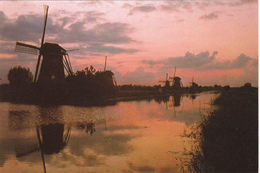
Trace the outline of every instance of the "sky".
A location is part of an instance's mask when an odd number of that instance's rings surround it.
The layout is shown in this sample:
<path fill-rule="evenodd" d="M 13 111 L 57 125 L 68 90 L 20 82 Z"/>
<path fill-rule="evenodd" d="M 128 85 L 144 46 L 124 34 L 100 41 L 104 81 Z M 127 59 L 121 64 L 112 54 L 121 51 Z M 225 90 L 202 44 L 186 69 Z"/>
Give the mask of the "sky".
<path fill-rule="evenodd" d="M 192 80 L 202 86 L 224 85 L 237 86 L 242 86 L 248 81 L 254 86 L 258 86 L 258 0 L 178 0 L 156 1 L 142 1 L 124 0 L 106 1 L 0 1 L 0 84 L 8 83 L 7 75 L 10 68 L 19 65 L 30 68 L 34 75 L 37 61 L 37 55 L 14 52 L 16 41 L 28 43 L 33 45 L 40 46 L 44 22 L 44 5 L 49 5 L 45 42 L 52 42 L 60 44 L 64 49 L 78 49 L 69 53 L 73 71 L 81 70 L 92 65 L 98 70 L 104 70 L 105 56 L 107 56 L 107 69 L 114 73 L 117 84 L 164 85 L 161 81 L 165 80 L 167 72 L 170 77 L 179 76 L 184 86 L 189 86 Z"/>

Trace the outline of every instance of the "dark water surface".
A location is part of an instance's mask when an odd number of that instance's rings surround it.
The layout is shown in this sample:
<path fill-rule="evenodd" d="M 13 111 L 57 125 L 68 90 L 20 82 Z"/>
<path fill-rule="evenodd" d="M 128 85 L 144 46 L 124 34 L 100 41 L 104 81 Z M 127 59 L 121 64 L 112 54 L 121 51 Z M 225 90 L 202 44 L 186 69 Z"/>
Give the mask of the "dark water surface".
<path fill-rule="evenodd" d="M 167 96 L 150 100 L 121 102 L 114 105 L 104 106 L 81 107 L 64 105 L 62 106 L 40 106 L 8 103 L 0 101 L 0 172 L 45 172 L 158 172 L 179 172 L 187 170 L 183 160 L 188 158 L 184 153 L 191 149 L 191 141 L 183 136 L 184 131 L 188 131 L 193 124 L 200 121 L 202 116 L 212 109 L 210 102 L 219 95 L 212 93 L 203 93 L 199 95 L 183 95 Z"/>

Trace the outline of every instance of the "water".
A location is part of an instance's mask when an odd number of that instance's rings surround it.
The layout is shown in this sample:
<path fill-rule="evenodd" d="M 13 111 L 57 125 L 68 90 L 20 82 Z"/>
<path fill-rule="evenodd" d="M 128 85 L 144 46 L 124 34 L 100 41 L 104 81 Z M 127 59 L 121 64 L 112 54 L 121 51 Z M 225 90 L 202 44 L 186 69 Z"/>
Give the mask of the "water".
<path fill-rule="evenodd" d="M 0 102 L 0 172 L 92 172 L 180 172 L 187 169 L 183 163 L 184 158 L 187 158 L 184 153 L 191 148 L 191 143 L 188 138 L 183 137 L 184 131 L 188 131 L 191 126 L 201 120 L 202 115 L 207 113 L 211 108 L 210 102 L 219 94 L 209 93 L 204 93 L 196 96 L 186 95 L 178 95 L 147 100 L 120 102 L 114 105 L 91 107 L 70 106 L 68 105 L 48 107 Z"/>

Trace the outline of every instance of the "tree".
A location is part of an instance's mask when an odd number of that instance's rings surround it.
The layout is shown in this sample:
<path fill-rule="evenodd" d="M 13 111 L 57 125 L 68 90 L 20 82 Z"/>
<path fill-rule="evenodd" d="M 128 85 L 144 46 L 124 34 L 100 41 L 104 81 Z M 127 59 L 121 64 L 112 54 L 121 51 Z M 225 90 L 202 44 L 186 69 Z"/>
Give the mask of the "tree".
<path fill-rule="evenodd" d="M 94 75 L 96 71 L 96 70 L 91 64 L 90 68 L 87 67 L 86 66 L 85 71 L 88 77 Z"/>
<path fill-rule="evenodd" d="M 7 76 L 11 86 L 13 86 L 19 88 L 28 86 L 33 80 L 33 76 L 29 68 L 21 67 L 20 65 L 18 66 L 12 67 L 9 71 L 8 75 Z"/>

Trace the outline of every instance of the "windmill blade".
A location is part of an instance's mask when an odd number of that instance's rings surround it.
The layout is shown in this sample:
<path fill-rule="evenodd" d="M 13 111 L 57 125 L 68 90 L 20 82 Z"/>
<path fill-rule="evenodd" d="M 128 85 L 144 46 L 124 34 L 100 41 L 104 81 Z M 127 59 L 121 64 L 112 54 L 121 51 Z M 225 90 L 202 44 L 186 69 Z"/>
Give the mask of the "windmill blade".
<path fill-rule="evenodd" d="M 16 43 L 15 50 L 16 52 L 25 53 L 36 55 L 38 55 L 38 52 L 40 48 L 36 46 L 20 42 L 17 41 Z"/>
<path fill-rule="evenodd" d="M 78 47 L 77 49 L 72 49 L 66 50 L 68 53 L 68 51 L 72 51 L 79 50 Z"/>
<path fill-rule="evenodd" d="M 63 66 L 65 70 L 66 70 L 69 75 L 70 75 L 70 71 L 68 70 L 66 65 L 65 65 L 63 61 Z"/>
<path fill-rule="evenodd" d="M 45 159 L 42 147 L 42 143 L 39 130 L 39 127 L 36 127 L 36 131 L 39 145 L 40 146 L 41 156 L 43 164 L 44 173 L 46 173 L 46 168 Z"/>
<path fill-rule="evenodd" d="M 40 61 L 41 61 L 41 54 L 39 54 L 37 64 L 34 78 L 34 82 L 36 82 L 38 74 Z"/>
<path fill-rule="evenodd" d="M 41 47 L 43 45 L 44 41 L 45 34 L 47 22 L 48 12 L 49 6 L 48 5 L 44 5 L 45 13 L 44 25 L 42 38 L 41 43 Z"/>
<path fill-rule="evenodd" d="M 73 74 L 71 67 L 65 54 L 63 57 L 63 65 L 68 74 L 71 75 Z"/>
<path fill-rule="evenodd" d="M 66 65 L 68 70 L 69 70 L 69 74 L 72 75 L 73 75 L 72 67 L 70 61 L 68 53 L 67 55 L 64 55 L 63 60 L 65 64 Z"/>
<path fill-rule="evenodd" d="M 44 23 L 43 32 L 41 43 L 41 47 L 43 46 L 45 34 L 47 22 L 48 12 L 49 7 L 48 5 L 44 5 L 45 15 Z M 37 63 L 35 75 L 34 82 L 36 82 L 38 74 L 39 66 L 41 58 L 41 54 L 39 54 Z"/>

